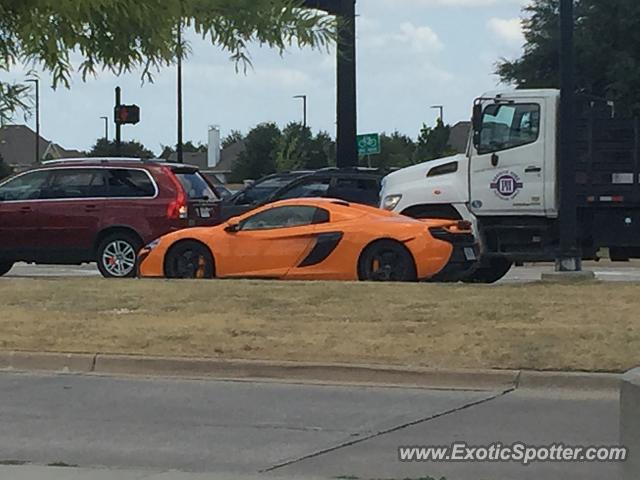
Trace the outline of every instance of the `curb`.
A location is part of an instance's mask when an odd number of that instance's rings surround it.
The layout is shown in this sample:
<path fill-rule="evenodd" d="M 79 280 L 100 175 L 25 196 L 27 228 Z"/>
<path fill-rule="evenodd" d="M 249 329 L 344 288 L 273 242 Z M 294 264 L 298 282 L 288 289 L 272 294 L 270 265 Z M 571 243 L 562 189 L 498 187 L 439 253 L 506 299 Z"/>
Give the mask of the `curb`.
<path fill-rule="evenodd" d="M 112 375 L 134 375 L 191 378 L 210 378 L 224 380 L 263 380 L 310 383 L 395 386 L 441 389 L 477 390 L 544 389 L 599 390 L 618 390 L 622 376 L 617 374 L 558 372 L 541 372 L 517 370 L 488 370 L 438 369 L 369 365 L 327 364 L 299 362 L 288 362 L 158 357 L 123 355 L 22 352 L 0 352 L 0 371 L 40 371 L 60 373 L 86 373 Z"/>

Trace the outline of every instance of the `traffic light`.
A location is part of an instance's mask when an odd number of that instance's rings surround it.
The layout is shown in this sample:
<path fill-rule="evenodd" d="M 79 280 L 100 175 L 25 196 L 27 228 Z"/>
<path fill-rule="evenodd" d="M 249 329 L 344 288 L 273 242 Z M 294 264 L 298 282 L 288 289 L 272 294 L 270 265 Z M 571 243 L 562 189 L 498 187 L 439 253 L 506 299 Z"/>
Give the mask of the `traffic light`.
<path fill-rule="evenodd" d="M 115 123 L 119 125 L 128 124 L 135 124 L 139 123 L 140 119 L 140 110 L 139 106 L 135 105 L 120 105 L 115 107 L 114 117 L 115 119 Z"/>

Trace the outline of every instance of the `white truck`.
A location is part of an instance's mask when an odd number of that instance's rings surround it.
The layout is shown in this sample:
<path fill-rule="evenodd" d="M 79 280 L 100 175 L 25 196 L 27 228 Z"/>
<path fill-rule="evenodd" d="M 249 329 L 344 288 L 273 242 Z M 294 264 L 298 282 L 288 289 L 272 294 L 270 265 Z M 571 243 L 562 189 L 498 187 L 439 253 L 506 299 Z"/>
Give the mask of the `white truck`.
<path fill-rule="evenodd" d="M 548 90 L 521 90 L 485 94 L 474 102 L 473 125 L 466 153 L 415 165 L 392 173 L 383 180 L 380 207 L 418 218 L 441 218 L 470 220 L 481 245 L 482 257 L 477 269 L 465 281 L 492 283 L 505 276 L 514 263 L 553 261 L 558 253 L 558 139 L 560 91 Z M 614 119 L 611 104 L 600 100 L 582 99 L 576 106 L 578 116 L 576 121 L 577 141 L 576 176 L 578 211 L 578 239 L 583 259 L 598 259 L 599 249 L 608 248 L 611 259 L 621 261 L 640 257 L 640 122 L 636 119 Z"/>

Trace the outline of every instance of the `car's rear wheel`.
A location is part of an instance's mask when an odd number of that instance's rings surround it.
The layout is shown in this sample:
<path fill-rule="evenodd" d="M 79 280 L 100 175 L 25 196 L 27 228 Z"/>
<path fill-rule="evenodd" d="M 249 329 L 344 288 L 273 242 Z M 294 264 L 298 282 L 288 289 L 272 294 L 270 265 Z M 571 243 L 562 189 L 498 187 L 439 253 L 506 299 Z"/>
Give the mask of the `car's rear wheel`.
<path fill-rule="evenodd" d="M 97 253 L 97 261 L 98 269 L 105 278 L 131 278 L 136 276 L 136 264 L 137 254 L 142 246 L 142 242 L 134 234 L 126 232 L 120 232 L 109 235 L 100 243 Z"/>
<path fill-rule="evenodd" d="M 170 249 L 165 258 L 165 273 L 167 278 L 178 279 L 209 279 L 214 278 L 214 260 L 210 250 L 204 245 L 195 241 L 185 241 L 179 243 Z"/>
<path fill-rule="evenodd" d="M 360 257 L 358 268 L 359 279 L 363 281 L 411 282 L 417 280 L 417 273 L 414 259 L 410 252 L 401 243 L 391 240 L 380 240 L 367 247 Z"/>
<path fill-rule="evenodd" d="M 12 263 L 14 262 L 0 262 L 0 276 L 2 276 L 8 273 L 12 268 L 14 264 Z"/>

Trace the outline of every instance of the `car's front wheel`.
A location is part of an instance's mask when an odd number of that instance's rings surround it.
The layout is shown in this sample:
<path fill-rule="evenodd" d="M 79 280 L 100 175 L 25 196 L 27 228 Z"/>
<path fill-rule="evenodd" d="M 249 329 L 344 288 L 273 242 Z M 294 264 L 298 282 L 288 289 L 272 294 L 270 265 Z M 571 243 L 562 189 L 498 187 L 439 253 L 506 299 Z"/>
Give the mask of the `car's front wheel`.
<path fill-rule="evenodd" d="M 165 274 L 167 278 L 178 279 L 209 279 L 214 278 L 214 260 L 210 250 L 204 245 L 195 241 L 185 241 L 177 244 L 170 249 L 165 258 Z"/>
<path fill-rule="evenodd" d="M 106 237 L 100 244 L 97 253 L 97 261 L 98 269 L 105 278 L 131 278 L 136 276 L 136 266 L 137 254 L 142 246 L 142 242 L 133 234 L 125 232 L 120 233 L 115 233 Z"/>
<path fill-rule="evenodd" d="M 360 257 L 358 268 L 359 279 L 363 281 L 409 282 L 418 280 L 414 258 L 404 245 L 392 240 L 380 240 L 367 247 Z"/>
<path fill-rule="evenodd" d="M 0 276 L 2 276 L 8 273 L 12 268 L 14 264 L 12 263 L 14 262 L 0 262 Z"/>

